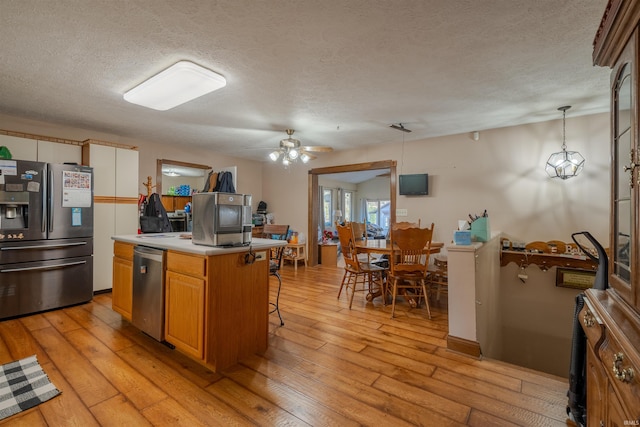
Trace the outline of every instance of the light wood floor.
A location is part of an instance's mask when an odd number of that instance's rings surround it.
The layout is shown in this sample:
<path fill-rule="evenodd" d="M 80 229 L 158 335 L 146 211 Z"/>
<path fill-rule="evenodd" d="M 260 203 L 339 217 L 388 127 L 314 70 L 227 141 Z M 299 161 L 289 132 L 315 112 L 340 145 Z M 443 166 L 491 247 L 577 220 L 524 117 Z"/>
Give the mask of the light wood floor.
<path fill-rule="evenodd" d="M 343 269 L 324 267 L 299 267 L 295 276 L 291 265 L 284 267 L 281 307 L 286 326 L 280 327 L 276 314 L 270 316 L 269 347 L 266 354 L 253 356 L 227 371 L 216 374 L 139 332 L 112 310 L 110 293 L 97 295 L 91 303 L 55 311 L 0 322 L 0 364 L 35 354 L 52 381 L 63 394 L 37 407 L 7 419 L 0 424 L 32 426 L 56 426 L 233 425 L 311 425 L 316 426 L 385 425 L 555 426 L 566 425 L 566 380 L 495 361 L 473 359 L 446 351 L 447 320 L 446 299 L 432 306 L 433 319 L 428 321 L 423 308 L 408 310 L 406 302 L 398 300 L 397 319 L 390 320 L 390 309 L 379 302 L 367 303 L 362 294 L 356 294 L 352 310 L 348 309 L 347 297 L 336 298 Z"/>

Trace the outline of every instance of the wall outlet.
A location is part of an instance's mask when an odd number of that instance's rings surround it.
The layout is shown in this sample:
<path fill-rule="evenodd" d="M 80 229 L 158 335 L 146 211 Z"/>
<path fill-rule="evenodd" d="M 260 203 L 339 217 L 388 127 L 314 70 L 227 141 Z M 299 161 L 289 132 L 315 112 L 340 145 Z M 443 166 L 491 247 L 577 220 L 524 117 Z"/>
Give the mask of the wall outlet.
<path fill-rule="evenodd" d="M 407 209 L 396 209 L 396 216 L 403 217 L 409 216 L 408 215 Z"/>
<path fill-rule="evenodd" d="M 264 260 L 267 258 L 266 255 L 266 251 L 260 251 L 255 253 L 255 260 L 257 261 Z"/>

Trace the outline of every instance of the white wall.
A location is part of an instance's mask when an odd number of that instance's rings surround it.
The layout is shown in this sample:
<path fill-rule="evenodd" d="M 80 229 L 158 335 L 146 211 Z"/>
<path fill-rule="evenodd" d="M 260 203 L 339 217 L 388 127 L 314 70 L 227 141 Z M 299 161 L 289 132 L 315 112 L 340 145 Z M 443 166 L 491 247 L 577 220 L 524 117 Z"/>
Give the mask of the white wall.
<path fill-rule="evenodd" d="M 398 174 L 427 172 L 430 176 L 430 196 L 397 196 L 397 208 L 407 209 L 409 215 L 402 220 L 413 221 L 421 219 L 423 223 L 435 222 L 435 240 L 450 242 L 458 220 L 488 209 L 492 232 L 502 231 L 523 241 L 552 240 L 571 241 L 571 233 L 588 229 L 602 243 L 608 242 L 610 180 L 609 175 L 609 117 L 607 113 L 566 119 L 566 141 L 569 150 L 579 151 L 586 159 L 585 168 L 581 176 L 565 181 L 548 178 L 544 166 L 550 154 L 559 151 L 562 143 L 562 120 L 556 120 L 533 124 L 481 131 L 479 141 L 473 141 L 470 134 L 464 134 L 407 142 L 396 142 L 359 149 L 323 154 L 307 165 L 297 164 L 284 169 L 278 164 L 265 163 L 263 169 L 263 196 L 270 209 L 278 213 L 278 222 L 289 223 L 294 229 L 303 230 L 307 228 L 308 190 L 308 169 L 382 160 L 396 160 Z"/>

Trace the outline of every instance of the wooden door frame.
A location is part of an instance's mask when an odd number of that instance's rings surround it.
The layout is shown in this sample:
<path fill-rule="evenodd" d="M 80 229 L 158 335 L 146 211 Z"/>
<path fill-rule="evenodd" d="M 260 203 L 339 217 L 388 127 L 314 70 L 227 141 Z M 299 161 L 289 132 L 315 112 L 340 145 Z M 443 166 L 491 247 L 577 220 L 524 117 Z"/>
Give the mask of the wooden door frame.
<path fill-rule="evenodd" d="M 390 219 L 393 224 L 396 220 L 396 172 L 397 162 L 392 160 L 380 161 L 345 165 L 312 169 L 308 171 L 309 176 L 308 183 L 308 261 L 311 266 L 318 265 L 318 238 L 317 234 L 319 219 L 319 193 L 318 176 L 322 175 L 338 173 L 385 169 L 389 169 L 390 175 Z"/>

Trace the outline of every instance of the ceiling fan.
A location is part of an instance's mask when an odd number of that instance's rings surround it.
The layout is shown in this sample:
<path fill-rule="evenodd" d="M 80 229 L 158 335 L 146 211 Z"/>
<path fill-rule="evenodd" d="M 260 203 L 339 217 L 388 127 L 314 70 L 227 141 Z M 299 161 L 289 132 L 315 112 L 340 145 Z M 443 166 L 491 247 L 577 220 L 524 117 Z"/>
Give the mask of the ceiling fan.
<path fill-rule="evenodd" d="M 287 133 L 288 137 L 280 141 L 278 149 L 269 154 L 269 158 L 275 162 L 282 158 L 282 163 L 286 166 L 297 161 L 299 159 L 304 163 L 305 163 L 316 158 L 311 152 L 329 152 L 333 151 L 332 147 L 326 146 L 302 146 L 299 140 L 292 137 L 294 133 L 294 129 L 286 129 L 285 132 Z"/>

